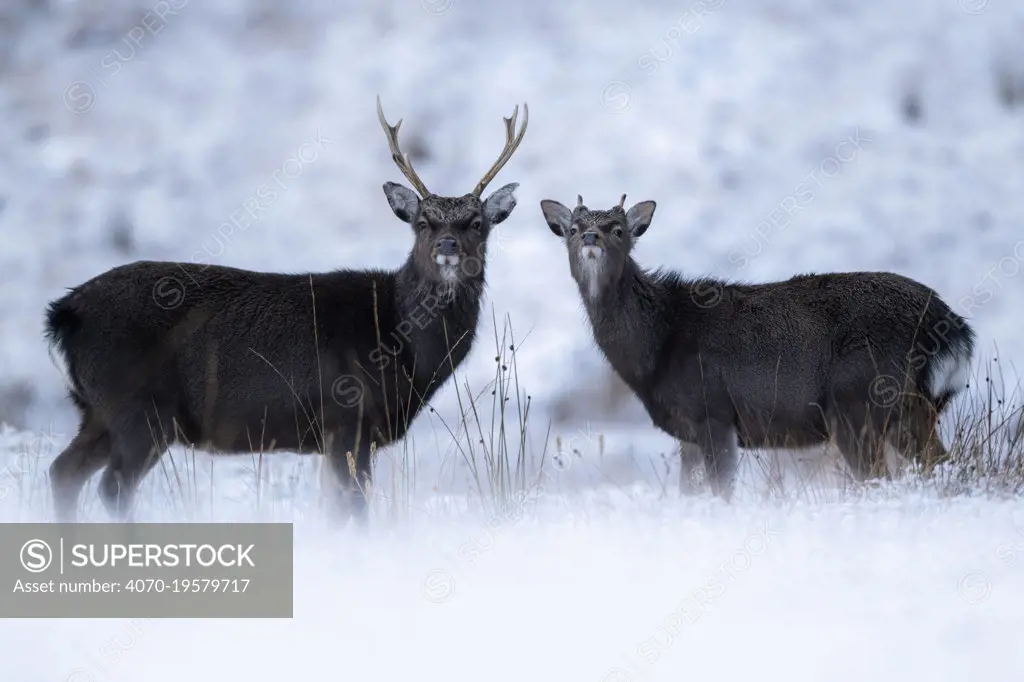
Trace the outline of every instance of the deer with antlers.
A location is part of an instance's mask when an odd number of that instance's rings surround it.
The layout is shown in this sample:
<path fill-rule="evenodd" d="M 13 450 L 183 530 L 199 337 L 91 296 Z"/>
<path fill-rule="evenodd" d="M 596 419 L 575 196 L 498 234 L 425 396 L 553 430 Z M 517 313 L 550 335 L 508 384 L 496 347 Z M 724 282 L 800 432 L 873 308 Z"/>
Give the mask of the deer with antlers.
<path fill-rule="evenodd" d="M 514 208 L 516 183 L 507 184 L 483 199 L 482 192 L 520 146 L 528 124 L 528 107 L 517 135 L 518 104 L 505 123 L 506 143 L 498 158 L 469 195 L 437 196 L 427 189 L 398 144 L 401 119 L 393 126 L 386 121 L 378 96 L 376 109 L 395 163 L 415 190 L 389 181 L 382 186 L 393 214 L 413 227 L 414 243 L 406 262 L 396 270 L 345 270 L 306 274 L 261 273 L 228 267 L 185 263 L 142 261 L 114 268 L 82 284 L 48 306 L 45 332 L 63 365 L 71 397 L 81 416 L 80 431 L 49 467 L 56 517 L 63 522 L 75 520 L 81 487 L 103 467 L 99 495 L 112 517 L 129 518 L 140 482 L 171 444 L 186 444 L 214 453 L 291 452 L 324 454 L 332 474 L 334 508 L 364 524 L 368 513 L 366 490 L 372 479 L 372 451 L 402 439 L 416 415 L 463 361 L 473 345 L 485 282 L 486 242 L 492 227 L 507 219 Z"/>

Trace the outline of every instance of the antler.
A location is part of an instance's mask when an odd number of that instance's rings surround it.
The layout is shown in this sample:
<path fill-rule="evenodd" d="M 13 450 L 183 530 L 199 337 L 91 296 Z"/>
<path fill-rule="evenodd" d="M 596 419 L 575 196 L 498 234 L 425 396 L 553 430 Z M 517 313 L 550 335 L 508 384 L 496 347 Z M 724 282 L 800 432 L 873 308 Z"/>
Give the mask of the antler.
<path fill-rule="evenodd" d="M 511 117 L 503 117 L 504 124 L 506 129 L 506 143 L 497 160 L 478 183 L 472 193 L 475 196 L 479 197 L 485 188 L 512 156 L 520 144 L 525 134 L 528 123 L 528 105 L 524 101 L 524 120 L 518 135 L 515 135 L 516 123 L 519 108 L 516 104 Z"/>
<path fill-rule="evenodd" d="M 623 193 L 620 199 L 620 202 L 618 206 L 621 208 L 624 208 L 624 204 L 627 194 Z"/>
<path fill-rule="evenodd" d="M 583 205 L 582 195 L 578 195 L 578 199 L 577 208 L 582 207 Z"/>
<path fill-rule="evenodd" d="M 402 154 L 398 141 L 398 132 L 403 119 L 399 119 L 393 127 L 386 120 L 383 112 L 379 95 L 377 95 L 377 109 L 379 121 L 384 129 L 392 156 L 394 162 L 417 191 L 424 198 L 431 194 L 413 168 L 407 154 Z"/>

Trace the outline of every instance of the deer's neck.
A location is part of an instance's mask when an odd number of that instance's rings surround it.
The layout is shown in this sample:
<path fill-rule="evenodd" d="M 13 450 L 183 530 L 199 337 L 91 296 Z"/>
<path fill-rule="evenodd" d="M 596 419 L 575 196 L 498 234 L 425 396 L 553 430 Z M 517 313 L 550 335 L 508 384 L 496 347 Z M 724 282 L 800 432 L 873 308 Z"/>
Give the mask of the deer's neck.
<path fill-rule="evenodd" d="M 403 344 L 403 354 L 407 370 L 414 377 L 418 389 L 430 395 L 444 382 L 468 354 L 475 337 L 484 286 L 483 272 L 476 278 L 449 284 L 426 281 L 415 271 L 411 260 L 399 271 L 397 279 L 396 332 L 409 342 Z"/>
<path fill-rule="evenodd" d="M 636 390 L 645 385 L 655 370 L 660 352 L 667 334 L 666 293 L 664 285 L 644 271 L 630 258 L 617 285 L 601 292 L 596 296 L 588 296 L 584 288 L 586 284 L 581 282 L 581 290 L 597 344 L 613 368 L 625 382 Z"/>

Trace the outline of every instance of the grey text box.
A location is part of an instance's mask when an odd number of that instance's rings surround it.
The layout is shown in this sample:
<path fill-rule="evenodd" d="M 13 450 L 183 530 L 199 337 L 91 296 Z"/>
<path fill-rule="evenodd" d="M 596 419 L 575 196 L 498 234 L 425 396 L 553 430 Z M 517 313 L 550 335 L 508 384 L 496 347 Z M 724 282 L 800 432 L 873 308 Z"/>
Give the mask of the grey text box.
<path fill-rule="evenodd" d="M 293 614 L 293 526 L 288 523 L 17 523 L 0 525 L 0 618 L 291 618 Z"/>

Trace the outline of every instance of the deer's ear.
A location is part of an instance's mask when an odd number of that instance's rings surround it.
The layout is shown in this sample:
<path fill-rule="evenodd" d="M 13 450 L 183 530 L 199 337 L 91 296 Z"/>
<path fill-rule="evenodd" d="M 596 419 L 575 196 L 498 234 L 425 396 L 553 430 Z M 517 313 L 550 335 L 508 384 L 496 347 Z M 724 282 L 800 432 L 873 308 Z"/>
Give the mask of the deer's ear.
<path fill-rule="evenodd" d="M 411 222 L 418 209 L 419 199 L 413 191 L 400 184 L 391 182 L 388 182 L 383 185 L 384 192 L 391 208 L 395 215 L 401 220 L 408 223 Z"/>
<path fill-rule="evenodd" d="M 639 237 L 647 230 L 651 223 L 656 206 L 656 202 L 652 201 L 644 201 L 636 204 L 630 208 L 626 215 L 627 223 L 630 233 L 634 239 Z"/>
<path fill-rule="evenodd" d="M 541 200 L 540 206 L 546 222 L 548 226 L 556 236 L 563 237 L 567 234 L 571 220 L 571 211 L 565 206 L 559 202 L 554 200 Z"/>
<path fill-rule="evenodd" d="M 488 220 L 491 225 L 499 224 L 507 218 L 515 207 L 517 202 L 514 193 L 520 183 L 509 183 L 492 193 L 483 203 L 483 211 Z"/>

